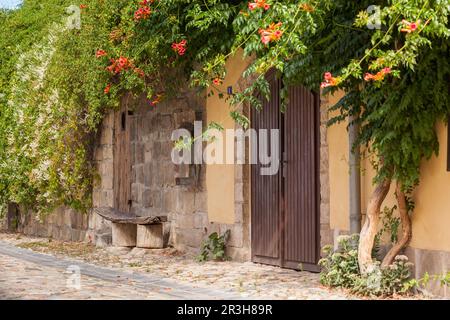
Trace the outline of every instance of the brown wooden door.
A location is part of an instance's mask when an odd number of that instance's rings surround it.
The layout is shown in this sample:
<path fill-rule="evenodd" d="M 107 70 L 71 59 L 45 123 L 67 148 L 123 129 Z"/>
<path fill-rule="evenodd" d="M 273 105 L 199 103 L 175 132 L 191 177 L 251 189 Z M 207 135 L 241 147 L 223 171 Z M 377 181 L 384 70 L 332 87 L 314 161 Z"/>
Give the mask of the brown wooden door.
<path fill-rule="evenodd" d="M 114 179 L 113 177 L 114 185 L 114 207 L 122 212 L 129 213 L 131 205 L 131 182 L 130 178 L 131 172 L 131 158 L 130 123 L 131 121 L 127 106 L 127 102 L 125 98 L 121 104 L 121 108 L 115 112 L 114 127 Z"/>
<path fill-rule="evenodd" d="M 259 161 L 251 166 L 251 195 L 252 211 L 251 223 L 252 237 L 252 253 L 253 261 L 263 263 L 277 265 L 281 265 L 282 260 L 280 243 L 279 239 L 282 219 L 280 208 L 280 196 L 281 192 L 280 175 L 261 175 L 260 170 L 262 166 Z M 258 134 L 261 129 L 268 129 L 279 128 L 280 119 L 279 104 L 280 81 L 274 77 L 274 72 L 267 75 L 270 85 L 270 91 L 273 93 L 269 101 L 264 100 L 262 111 L 260 112 L 254 110 L 251 119 L 252 126 Z M 279 147 L 282 144 L 278 143 Z"/>
<path fill-rule="evenodd" d="M 310 270 L 316 270 L 320 252 L 319 217 L 319 182 L 318 171 L 319 155 L 318 151 L 319 131 L 319 110 L 318 97 L 305 88 L 299 86 L 289 88 L 289 102 L 284 117 L 283 183 L 284 209 L 284 227 L 283 238 L 284 266 L 297 269 L 300 262 L 302 268 Z"/>
<path fill-rule="evenodd" d="M 319 112 L 318 97 L 302 86 L 289 88 L 289 101 L 286 112 L 282 114 L 279 108 L 279 91 L 281 87 L 280 81 L 274 75 L 269 73 L 267 77 L 270 83 L 271 95 L 271 101 L 264 102 L 262 111 L 252 111 L 252 124 L 254 129 L 280 129 L 280 152 L 282 159 L 278 173 L 272 176 L 260 176 L 260 164 L 253 165 L 251 170 L 252 206 L 251 226 L 252 230 L 252 257 L 254 262 L 265 263 L 290 268 L 318 271 L 317 263 L 319 258 L 319 192 L 318 169 Z"/>

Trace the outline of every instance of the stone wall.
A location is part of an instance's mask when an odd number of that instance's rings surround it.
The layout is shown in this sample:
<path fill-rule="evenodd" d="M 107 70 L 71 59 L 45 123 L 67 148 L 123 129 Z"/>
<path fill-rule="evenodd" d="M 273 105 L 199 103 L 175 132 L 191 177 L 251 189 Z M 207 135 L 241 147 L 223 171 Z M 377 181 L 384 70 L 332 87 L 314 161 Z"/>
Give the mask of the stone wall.
<path fill-rule="evenodd" d="M 93 190 L 93 207 L 114 207 L 114 174 L 114 160 L 113 156 L 114 152 L 114 111 L 110 111 L 105 117 L 101 125 L 94 150 L 94 162 L 99 177 L 94 181 Z M 111 226 L 110 222 L 95 214 L 90 214 L 87 235 L 87 240 L 94 243 L 98 246 L 106 246 L 112 244 Z"/>
<path fill-rule="evenodd" d="M 408 247 L 405 252 L 410 261 L 414 263 L 414 268 L 412 276 L 417 279 L 423 278 L 426 271 L 430 275 L 443 275 L 450 271 L 450 252 L 434 250 L 428 250 Z M 437 280 L 432 280 L 426 285 L 425 291 L 437 295 L 448 298 L 450 298 L 450 287 L 443 285 Z"/>
<path fill-rule="evenodd" d="M 203 240 L 214 231 L 222 234 L 227 230 L 231 231 L 228 247 L 228 253 L 233 259 L 246 260 L 250 259 L 249 220 L 249 171 L 247 165 L 237 165 L 235 171 L 235 212 L 229 212 L 235 215 L 235 224 L 211 223 L 208 218 L 207 207 L 207 193 L 205 181 L 206 165 L 196 166 L 197 173 L 189 182 L 177 183 L 177 178 L 184 169 L 171 163 L 171 154 L 174 144 L 171 139 L 172 131 L 201 120 L 206 127 L 205 95 L 200 95 L 191 90 L 181 90 L 176 98 L 164 101 L 152 108 L 145 97 L 137 99 L 124 99 L 121 103 L 127 103 L 130 117 L 131 163 L 131 212 L 143 216 L 167 216 L 168 221 L 165 225 L 165 243 L 181 250 L 197 254 Z M 41 222 L 34 218 L 33 214 L 21 215 L 19 231 L 32 235 L 71 241 L 88 241 L 100 246 L 111 245 L 111 223 L 94 214 L 83 215 L 68 208 L 60 208 Z M 114 113 L 120 111 L 112 111 L 103 119 L 94 148 L 94 161 L 98 174 L 93 187 L 93 207 L 105 206 L 114 207 L 114 136 L 115 130 Z"/>
<path fill-rule="evenodd" d="M 168 244 L 178 249 L 197 254 L 202 242 L 212 232 L 224 233 L 227 229 L 231 230 L 228 248 L 228 254 L 234 258 L 242 260 L 248 258 L 249 244 L 244 242 L 244 232 L 243 223 L 245 208 L 244 191 L 243 184 L 245 177 L 243 166 L 236 168 L 236 182 L 240 187 L 236 199 L 236 223 L 231 225 L 213 223 L 209 222 L 207 210 L 207 191 L 205 185 L 206 165 L 196 165 L 191 170 L 190 178 L 184 182 L 177 183 L 177 178 L 184 176 L 186 168 L 172 164 L 171 155 L 174 143 L 171 139 L 172 131 L 181 128 L 186 128 L 187 123 L 193 125 L 195 121 L 203 121 L 203 126 L 206 127 L 206 101 L 204 95 L 200 95 L 192 90 L 185 90 L 179 92 L 176 97 L 162 102 L 155 107 L 151 107 L 146 99 L 142 98 L 132 104 L 133 114 L 131 118 L 132 183 L 131 188 L 132 201 L 131 212 L 143 216 L 168 216 L 168 222 L 165 226 L 165 236 Z"/>
<path fill-rule="evenodd" d="M 205 176 L 205 165 L 198 166 L 198 175 L 185 185 L 180 185 L 176 183 L 177 174 L 180 168 L 171 162 L 171 153 L 175 143 L 171 140 L 172 130 L 184 127 L 186 123 L 194 124 L 194 120 L 202 120 L 205 115 L 205 99 L 190 90 L 183 90 L 174 98 L 162 102 L 155 107 L 151 107 L 145 97 L 141 98 L 132 105 L 133 114 L 131 118 L 131 151 L 132 155 L 131 194 L 132 201 L 131 212 L 143 216 L 168 216 L 168 222 L 165 226 L 165 233 L 168 243 L 182 250 L 193 251 L 199 248 L 203 239 L 207 233 L 208 221 L 206 203 Z"/>
<path fill-rule="evenodd" d="M 320 163 L 319 175 L 320 183 L 320 244 L 321 248 L 326 245 L 333 244 L 334 241 L 333 236 L 333 231 L 330 224 L 330 194 L 329 171 L 329 154 L 327 136 L 327 126 L 329 102 L 326 96 L 320 95 L 320 149 L 319 153 Z"/>
<path fill-rule="evenodd" d="M 209 228 L 209 232 L 217 232 L 221 234 L 230 229 L 230 237 L 227 246 L 227 255 L 234 260 L 243 261 L 248 261 L 251 259 L 250 226 L 250 180 L 249 149 L 249 140 L 242 137 L 235 139 L 234 149 L 234 155 L 238 153 L 237 147 L 239 143 L 238 139 L 245 139 L 245 141 L 239 141 L 245 145 L 245 164 L 234 164 L 234 212 L 228 213 L 234 215 L 234 224 L 218 223 L 210 223 Z M 249 83 L 252 79 L 239 78 L 237 85 L 239 90 L 243 90 Z M 236 107 L 236 111 L 242 112 L 245 116 L 249 117 L 250 109 L 248 105 L 240 105 Z M 243 129 L 236 122 L 234 130 Z"/>
<path fill-rule="evenodd" d="M 1 229 L 20 232 L 30 236 L 49 237 L 55 239 L 66 241 L 85 241 L 94 243 L 100 246 L 104 246 L 111 243 L 111 227 L 109 222 L 96 215 L 80 213 L 73 209 L 65 207 L 58 208 L 41 220 L 36 214 L 30 211 L 26 212 L 24 208 L 19 208 L 10 204 L 9 213 L 11 217 L 4 219 Z M 94 162 L 98 175 L 93 187 L 93 203 L 94 207 L 105 206 L 113 206 L 113 147 L 114 125 L 114 112 L 110 112 L 104 119 L 99 131 L 94 148 Z"/>
<path fill-rule="evenodd" d="M 86 238 L 88 226 L 88 214 L 82 214 L 73 209 L 64 207 L 60 207 L 46 217 L 41 221 L 37 215 L 32 212 L 28 212 L 25 214 L 23 209 L 20 211 L 19 222 L 15 230 L 26 235 L 42 237 L 47 237 L 60 240 L 69 241 L 84 241 Z"/>
<path fill-rule="evenodd" d="M 122 103 L 128 103 L 128 109 L 133 111 L 130 117 L 132 170 L 131 175 L 131 212 L 143 216 L 168 216 L 168 222 L 165 226 L 166 243 L 182 250 L 197 252 L 203 239 L 213 232 L 223 233 L 227 230 L 231 231 L 228 247 L 228 254 L 236 260 L 250 260 L 250 176 L 249 165 L 235 165 L 235 201 L 234 224 L 213 223 L 208 220 L 207 205 L 207 190 L 205 190 L 205 165 L 200 165 L 197 183 L 177 186 L 176 179 L 180 169 L 171 162 L 172 143 L 171 138 L 172 131 L 196 120 L 206 120 L 205 98 L 190 90 L 181 90 L 176 98 L 161 102 L 157 107 L 151 107 L 145 97 L 135 100 L 125 99 Z M 42 224 L 30 218 L 24 223 L 23 231 L 28 234 L 50 236 L 60 239 L 81 241 L 86 240 L 102 246 L 111 244 L 111 223 L 96 215 L 83 216 L 69 209 L 60 208 Z M 114 161 L 113 157 L 114 141 L 114 110 L 105 117 L 100 129 L 94 154 L 95 164 L 100 178 L 95 182 L 93 192 L 93 207 L 106 206 L 114 207 Z M 330 224 L 328 145 L 327 141 L 328 99 L 321 95 L 320 127 L 320 245 L 332 244 L 334 236 Z M 246 87 L 248 80 L 240 78 L 238 88 Z M 244 111 L 248 115 L 248 105 Z"/>

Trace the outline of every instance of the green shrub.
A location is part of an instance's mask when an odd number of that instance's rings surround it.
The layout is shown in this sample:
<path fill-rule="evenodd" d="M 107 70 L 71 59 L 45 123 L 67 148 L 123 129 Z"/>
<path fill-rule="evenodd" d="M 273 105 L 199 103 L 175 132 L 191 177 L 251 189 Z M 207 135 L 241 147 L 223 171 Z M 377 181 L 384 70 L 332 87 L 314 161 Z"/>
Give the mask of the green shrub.
<path fill-rule="evenodd" d="M 208 238 L 202 243 L 201 252 L 199 256 L 198 255 L 198 260 L 202 262 L 208 260 L 223 261 L 228 259 L 225 252 L 227 242 L 230 234 L 230 230 L 227 230 L 223 235 L 219 236 L 217 232 L 210 234 Z"/>
<path fill-rule="evenodd" d="M 338 241 L 338 246 L 337 250 L 333 250 L 333 246 L 329 245 L 324 247 L 323 250 L 326 256 L 318 262 L 322 268 L 322 271 L 320 275 L 320 280 L 322 284 L 332 287 L 337 287 L 350 288 L 354 286 L 356 279 L 359 275 L 358 257 L 357 250 L 359 235 L 354 235 L 350 237 L 346 236 L 341 236 Z"/>
<path fill-rule="evenodd" d="M 391 296 L 395 294 L 408 294 L 415 286 L 410 283 L 410 269 L 412 265 L 406 256 L 397 256 L 393 264 L 386 268 L 380 268 L 380 261 L 375 261 L 373 270 L 366 275 L 360 273 L 358 262 L 358 249 L 359 235 L 354 235 L 350 236 L 341 236 L 338 240 L 338 247 L 335 251 L 331 246 L 324 247 L 325 257 L 318 262 L 322 268 L 320 279 L 321 283 L 327 286 L 349 289 L 352 293 L 370 296 Z"/>

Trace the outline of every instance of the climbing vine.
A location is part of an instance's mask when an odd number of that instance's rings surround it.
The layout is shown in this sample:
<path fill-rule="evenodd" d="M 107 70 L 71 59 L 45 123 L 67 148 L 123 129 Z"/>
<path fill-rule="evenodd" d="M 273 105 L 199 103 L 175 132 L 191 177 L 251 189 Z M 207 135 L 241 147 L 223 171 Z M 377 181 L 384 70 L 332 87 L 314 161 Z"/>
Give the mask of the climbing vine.
<path fill-rule="evenodd" d="M 350 118 L 360 127 L 356 148 L 363 145 L 375 158 L 377 191 L 372 198 L 368 220 L 379 215 L 379 208 L 392 180 L 396 181 L 402 223 L 407 224 L 412 208 L 408 199 L 419 182 L 421 161 L 438 153 L 439 147 L 435 129 L 436 122 L 447 118 L 450 110 L 449 87 L 449 21 L 450 4 L 448 0 L 379 0 L 375 1 L 317 0 L 269 0 L 239 1 L 203 0 L 108 0 L 95 0 L 76 3 L 62 0 L 25 1 L 20 10 L 0 12 L 1 30 L 10 30 L 0 40 L 0 55 L 2 62 L 0 69 L 0 203 L 17 202 L 44 213 L 63 203 L 84 211 L 90 207 L 90 191 L 95 175 L 92 165 L 92 142 L 99 124 L 108 109 L 116 108 L 125 92 L 146 96 L 149 108 L 160 108 L 159 103 L 175 94 L 180 86 L 188 82 L 202 94 L 226 96 L 234 107 L 245 102 L 259 109 L 262 104 L 255 96 L 269 97 L 269 88 L 264 76 L 269 69 L 276 69 L 283 83 L 282 110 L 287 106 L 289 85 L 302 84 L 317 92 L 321 86 L 324 94 L 344 89 L 345 95 L 332 109 L 339 111 L 339 116 L 330 119 L 330 124 Z M 244 75 L 255 79 L 249 87 L 229 95 L 220 91 L 219 87 L 226 75 L 225 64 L 228 58 L 239 51 L 252 60 Z M 359 259 L 362 267 L 369 262 L 376 231 L 364 227 L 361 235 Z M 241 126 L 248 127 L 248 118 L 233 108 L 230 114 Z M 77 13 L 80 24 L 66 24 Z M 407 231 L 400 245 L 404 246 L 410 236 Z"/>

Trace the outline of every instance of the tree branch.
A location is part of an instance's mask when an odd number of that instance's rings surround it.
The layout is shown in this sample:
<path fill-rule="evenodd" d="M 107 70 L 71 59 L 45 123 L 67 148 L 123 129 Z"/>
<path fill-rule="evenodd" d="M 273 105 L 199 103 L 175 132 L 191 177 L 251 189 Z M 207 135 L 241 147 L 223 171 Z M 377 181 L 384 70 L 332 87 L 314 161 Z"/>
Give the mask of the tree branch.
<path fill-rule="evenodd" d="M 406 197 L 402 189 L 401 183 L 397 182 L 396 190 L 396 194 L 398 205 L 399 213 L 402 224 L 402 238 L 392 247 L 384 258 L 382 263 L 382 267 L 385 267 L 393 263 L 394 259 L 400 252 L 404 248 L 408 245 L 412 237 L 412 227 L 411 220 L 409 215 L 407 206 Z"/>

